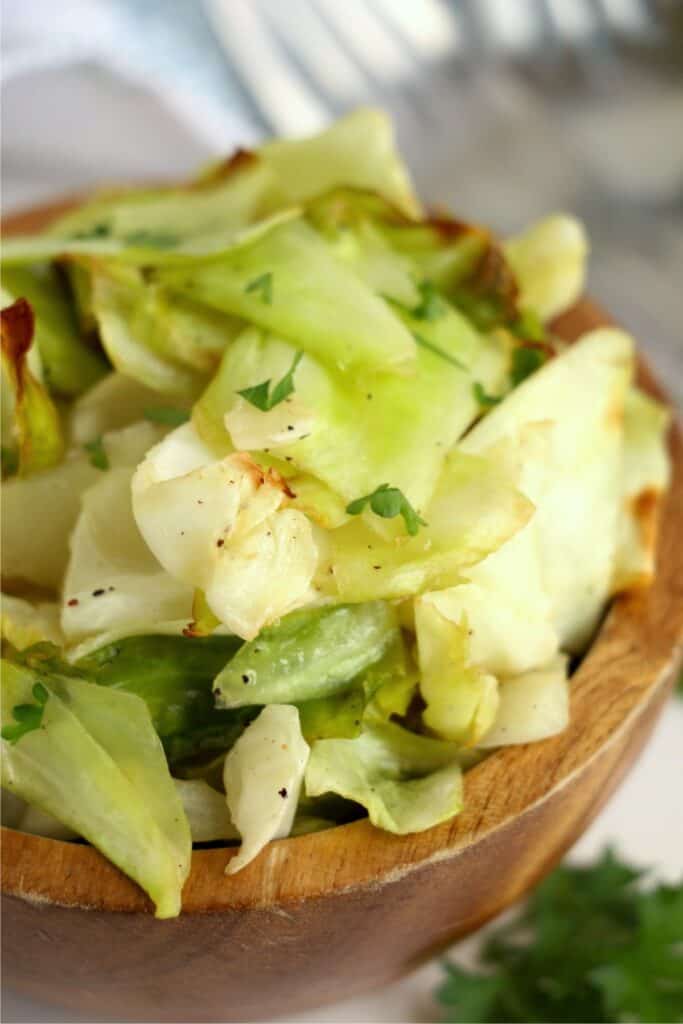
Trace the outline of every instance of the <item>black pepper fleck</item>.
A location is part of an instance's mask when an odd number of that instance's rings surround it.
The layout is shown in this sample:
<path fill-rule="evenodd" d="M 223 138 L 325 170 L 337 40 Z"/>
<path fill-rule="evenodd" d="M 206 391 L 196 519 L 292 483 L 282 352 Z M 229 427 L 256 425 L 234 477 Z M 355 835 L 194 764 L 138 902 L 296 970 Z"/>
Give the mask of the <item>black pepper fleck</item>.
<path fill-rule="evenodd" d="M 94 597 L 98 597 L 104 594 L 106 589 L 102 588 L 98 588 L 92 592 L 92 596 Z"/>
<path fill-rule="evenodd" d="M 284 786 L 282 788 L 278 790 L 278 794 L 284 799 L 287 798 L 288 794 L 287 790 Z"/>
<path fill-rule="evenodd" d="M 245 685 L 249 683 L 249 676 L 246 674 L 242 674 L 242 680 Z"/>
<path fill-rule="evenodd" d="M 216 545 L 219 548 L 223 546 L 225 542 L 224 539 L 220 538 L 222 539 L 217 540 Z"/>

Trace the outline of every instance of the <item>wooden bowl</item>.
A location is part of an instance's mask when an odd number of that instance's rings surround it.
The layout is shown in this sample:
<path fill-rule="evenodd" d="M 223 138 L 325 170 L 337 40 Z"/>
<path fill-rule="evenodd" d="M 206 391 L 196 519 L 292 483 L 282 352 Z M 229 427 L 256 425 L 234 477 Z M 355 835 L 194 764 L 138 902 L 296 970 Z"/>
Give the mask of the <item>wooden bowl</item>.
<path fill-rule="evenodd" d="M 179 919 L 155 921 L 146 895 L 94 849 L 3 829 L 4 972 L 7 983 L 28 996 L 86 1013 L 138 1021 L 216 1021 L 245 1020 L 292 1012 L 350 996 L 391 981 L 460 936 L 472 931 L 515 901 L 550 870 L 585 829 L 634 762 L 659 715 L 680 661 L 683 625 L 683 439 L 677 429 L 670 440 L 675 474 L 662 516 L 657 578 L 649 591 L 617 598 L 571 685 L 571 723 L 563 734 L 540 743 L 502 749 L 466 774 L 464 812 L 451 821 L 423 833 L 399 837 L 377 830 L 364 820 L 316 834 L 271 843 L 259 858 L 235 877 L 223 874 L 229 851 L 221 849 L 195 851 Z M 557 332 L 569 341 L 610 318 L 586 300 L 556 322 Z M 39 210 L 8 225 L 16 231 L 43 226 L 50 214 Z M 644 368 L 640 380 L 652 393 L 662 393 Z"/>

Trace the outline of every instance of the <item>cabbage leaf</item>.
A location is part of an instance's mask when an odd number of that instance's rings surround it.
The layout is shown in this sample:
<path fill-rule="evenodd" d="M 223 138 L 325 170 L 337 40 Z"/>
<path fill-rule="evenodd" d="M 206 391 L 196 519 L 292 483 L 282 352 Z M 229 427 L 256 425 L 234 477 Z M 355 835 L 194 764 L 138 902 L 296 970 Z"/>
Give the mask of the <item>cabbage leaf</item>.
<path fill-rule="evenodd" d="M 134 694 L 143 699 L 147 705 L 155 728 L 162 740 L 170 760 L 189 757 L 196 753 L 204 753 L 212 748 L 227 750 L 238 737 L 249 719 L 248 715 L 218 710 L 214 705 L 213 679 L 234 655 L 241 643 L 236 637 L 216 636 L 204 638 L 152 634 L 123 637 L 99 647 L 74 661 L 74 668 L 86 673 L 96 684 Z"/>
<path fill-rule="evenodd" d="M 507 356 L 496 339 L 479 336 L 459 313 L 451 309 L 437 322 L 420 326 L 421 338 L 430 348 L 418 347 L 416 373 L 409 377 L 368 372 L 354 380 L 305 355 L 296 369 L 294 394 L 268 411 L 259 410 L 239 396 L 239 392 L 266 379 L 279 380 L 291 364 L 297 350 L 279 338 L 253 330 L 247 331 L 226 351 L 220 370 L 195 408 L 194 417 L 199 433 L 210 443 L 220 443 L 226 425 L 235 448 L 266 454 L 293 468 L 323 483 L 347 504 L 385 481 L 400 489 L 415 509 L 423 510 L 432 497 L 446 454 L 478 414 L 479 407 L 473 392 L 473 379 L 485 381 L 488 387 L 497 391 L 505 380 Z M 322 517 L 311 503 L 312 515 Z"/>
<path fill-rule="evenodd" d="M 69 538 L 78 518 L 84 491 L 103 477 L 102 471 L 92 464 L 87 453 L 81 447 L 71 449 L 59 465 L 24 478 L 12 478 L 3 483 L 1 498 L 2 504 L 2 571 L 5 580 L 22 581 L 56 590 L 60 588 L 69 558 Z M 152 424 L 143 422 L 104 435 L 102 442 L 110 467 L 133 466 L 143 457 L 144 453 L 160 439 L 164 431 Z"/>
<path fill-rule="evenodd" d="M 510 477 L 493 461 L 464 454 L 456 450 L 447 457 L 432 500 L 423 513 L 428 525 L 421 528 L 416 536 L 409 536 L 400 528 L 384 537 L 359 518 L 331 532 L 326 550 L 322 552 L 316 582 L 323 592 L 343 601 L 365 601 L 400 598 L 460 583 L 462 571 L 499 547 L 524 525 L 534 511 L 531 503 L 516 489 Z"/>
<path fill-rule="evenodd" d="M 458 447 L 467 454 L 482 454 L 504 439 L 513 438 L 530 423 L 552 423 L 550 445 L 535 480 L 527 479 L 521 487 L 536 507 L 533 524 L 543 586 L 550 602 L 551 615 L 561 648 L 581 652 L 591 636 L 609 596 L 618 537 L 622 463 L 624 406 L 633 371 L 633 340 L 622 331 L 610 327 L 592 331 L 529 377 L 478 423 Z"/>
<path fill-rule="evenodd" d="M 501 682 L 499 689 L 499 705 L 493 724 L 478 741 L 478 748 L 485 749 L 506 745 L 535 742 L 559 733 L 567 726 L 569 719 L 568 659 L 562 655 L 557 655 L 549 663 Z"/>
<path fill-rule="evenodd" d="M 629 391 L 626 399 L 624 425 L 624 454 L 619 534 L 612 585 L 613 592 L 645 586 L 651 582 L 654 576 L 660 505 L 669 482 L 671 469 L 666 447 L 666 435 L 670 421 L 670 413 L 667 408 L 646 394 L 634 388 Z"/>
<path fill-rule="evenodd" d="M 101 355 L 83 339 L 67 297 L 62 288 L 55 269 L 47 264 L 29 267 L 5 268 L 2 274 L 2 285 L 15 299 L 22 298 L 29 302 L 35 315 L 35 343 L 40 353 L 45 383 L 50 391 L 64 397 L 75 397 L 96 383 L 107 372 L 107 365 Z"/>
<path fill-rule="evenodd" d="M 230 708 L 256 704 L 290 704 L 331 696 L 349 688 L 354 678 L 371 664 L 380 659 L 388 648 L 399 636 L 394 610 L 382 602 L 366 604 L 331 606 L 295 612 L 260 633 L 256 639 L 245 645 L 215 678 L 214 690 L 218 707 Z"/>
<path fill-rule="evenodd" d="M 415 612 L 420 673 L 420 692 L 426 705 L 423 715 L 424 724 L 438 736 L 466 747 L 474 746 L 493 724 L 498 707 L 498 681 L 493 675 L 470 663 L 467 621 L 466 617 L 456 623 L 446 618 L 427 595 L 417 600 Z"/>
<path fill-rule="evenodd" d="M 231 819 L 242 837 L 239 853 L 228 862 L 226 873 L 235 873 L 252 861 L 270 840 L 290 835 L 310 750 L 301 733 L 298 711 L 292 705 L 272 704 L 262 710 L 258 716 L 246 729 L 225 758 L 223 778 Z"/>
<path fill-rule="evenodd" d="M 0 351 L 3 377 L 7 394 L 3 396 L 3 405 L 6 397 L 11 399 L 12 412 L 10 417 L 3 416 L 3 429 L 7 418 L 11 424 L 11 437 L 3 437 L 3 447 L 11 448 L 16 444 L 19 475 L 25 476 L 50 467 L 61 461 L 64 451 L 64 444 L 59 414 L 45 387 L 32 371 L 28 357 L 34 340 L 35 322 L 33 309 L 25 299 L 19 299 L 0 311 Z"/>
<path fill-rule="evenodd" d="M 347 369 L 374 369 L 389 372 L 409 372 L 415 364 L 415 342 L 405 327 L 383 299 L 377 296 L 342 262 L 336 259 L 321 237 L 307 224 L 298 220 L 277 226 L 255 241 L 225 253 L 218 258 L 184 266 L 160 269 L 157 274 L 158 282 L 174 292 L 223 312 L 245 319 L 291 340 L 301 348 L 332 366 Z"/>
<path fill-rule="evenodd" d="M 516 276 L 520 290 L 520 307 L 532 310 L 544 320 L 548 320 L 564 312 L 574 304 L 584 291 L 588 250 L 588 240 L 583 225 L 573 217 L 563 214 L 556 214 L 533 224 L 519 235 L 507 240 L 504 245 L 505 254 Z"/>
<path fill-rule="evenodd" d="M 383 111 L 367 108 L 361 108 L 336 121 L 326 132 L 303 140 L 275 140 L 268 142 L 259 149 L 258 154 L 277 176 L 279 187 L 290 202 L 304 202 L 342 185 L 350 188 L 377 192 L 408 215 L 419 215 L 419 205 L 406 170 L 395 148 L 392 123 Z"/>
<path fill-rule="evenodd" d="M 134 519 L 131 498 L 132 467 L 118 467 L 105 472 L 82 496 L 81 511 L 70 540 L 71 553 L 63 584 L 62 629 L 67 641 L 72 643 L 85 637 L 128 628 L 145 628 L 151 633 L 156 622 L 191 616 L 192 593 L 189 587 L 177 581 L 163 571 L 143 540 Z"/>
<path fill-rule="evenodd" d="M 287 486 L 275 471 L 264 472 L 243 453 L 216 460 L 188 423 L 172 432 L 162 443 L 150 451 L 133 476 L 133 508 L 138 527 L 153 554 L 173 578 L 203 591 L 210 610 L 234 633 L 249 640 L 264 626 L 313 598 L 310 585 L 317 563 L 317 550 L 308 518 L 301 512 L 285 506 Z"/>
<path fill-rule="evenodd" d="M 397 834 L 416 832 L 432 827 L 452 817 L 462 809 L 462 777 L 456 745 L 412 733 L 393 723 L 382 723 L 364 729 L 355 739 L 322 739 L 313 744 L 305 776 L 306 796 L 313 797 L 328 793 L 336 793 L 365 807 L 373 825 Z"/>
<path fill-rule="evenodd" d="M 32 602 L 22 598 L 3 593 L 0 598 L 0 623 L 2 639 L 8 642 L 19 651 L 34 644 L 46 641 L 58 645 L 62 643 L 59 605 L 55 602 Z"/>
<path fill-rule="evenodd" d="M 24 733 L 18 741 L 2 740 L 2 785 L 53 816 L 97 847 L 106 857 L 142 886 L 156 904 L 157 918 L 173 917 L 179 913 L 182 887 L 190 867 L 191 839 L 187 821 L 144 702 L 137 697 L 94 685 L 86 680 L 55 675 L 43 677 L 22 666 L 3 661 L 2 702 L 3 724 L 10 724 L 16 708 L 33 702 L 37 685 L 47 694 L 40 727 Z"/>

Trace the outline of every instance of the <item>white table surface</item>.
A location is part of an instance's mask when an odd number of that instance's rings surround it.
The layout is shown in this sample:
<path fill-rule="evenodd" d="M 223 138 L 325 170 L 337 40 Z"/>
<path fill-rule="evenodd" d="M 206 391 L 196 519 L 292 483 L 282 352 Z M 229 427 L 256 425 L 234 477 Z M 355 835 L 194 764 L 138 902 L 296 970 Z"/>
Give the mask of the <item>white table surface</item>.
<path fill-rule="evenodd" d="M 206 144 L 191 136 L 156 100 L 130 85 L 124 85 L 93 69 L 64 69 L 10 82 L 3 97 L 3 205 L 6 210 L 38 202 L 58 194 L 81 189 L 100 181 L 167 177 L 187 171 L 210 155 Z M 629 778 L 570 854 L 573 860 L 589 861 L 598 855 L 606 843 L 614 843 L 623 855 L 637 863 L 652 866 L 658 876 L 672 880 L 680 877 L 683 860 L 683 789 L 678 782 L 681 776 L 683 737 L 683 700 L 669 704 L 650 744 Z M 346 1022 L 437 1021 L 439 1012 L 429 997 L 441 975 L 439 965 L 433 962 L 380 992 L 307 1013 L 279 1018 L 290 1022 Z M 79 1022 L 87 1019 L 23 999 L 10 991 L 3 991 L 2 1020 L 6 1022 Z M 476 947 L 476 939 L 459 944 L 458 956 L 468 959 Z M 680 372 L 680 351 L 674 364 L 670 352 L 663 352 L 675 378 Z M 225 150 L 240 140 L 226 140 Z"/>

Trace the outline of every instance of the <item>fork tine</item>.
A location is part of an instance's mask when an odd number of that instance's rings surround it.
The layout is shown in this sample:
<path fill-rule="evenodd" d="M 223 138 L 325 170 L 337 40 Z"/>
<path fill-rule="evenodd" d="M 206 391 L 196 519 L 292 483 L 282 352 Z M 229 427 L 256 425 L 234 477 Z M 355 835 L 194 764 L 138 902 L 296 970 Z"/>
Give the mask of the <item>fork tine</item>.
<path fill-rule="evenodd" d="M 432 62 L 452 55 L 459 50 L 461 42 L 455 21 L 441 3 L 436 0 L 412 0 L 409 5 L 391 0 L 374 0 L 374 5 L 384 19 L 400 36 L 408 45 L 419 59 Z"/>
<path fill-rule="evenodd" d="M 219 40 L 272 132 L 284 135 L 311 133 L 321 130 L 329 120 L 329 112 L 279 47 L 259 12 L 258 5 L 250 0 L 205 0 L 205 8 Z"/>
<path fill-rule="evenodd" d="M 605 19 L 613 30 L 624 35 L 645 33 L 654 28 L 654 21 L 646 3 L 641 0 L 596 0 L 603 11 Z"/>
<path fill-rule="evenodd" d="M 261 9 L 287 49 L 292 59 L 316 88 L 323 89 L 336 111 L 365 98 L 371 90 L 371 82 L 356 62 L 350 59 L 316 9 L 316 3 L 309 0 L 291 0 L 285 5 L 278 0 L 267 0 Z"/>
<path fill-rule="evenodd" d="M 339 42 L 350 56 L 372 80 L 383 87 L 393 88 L 399 83 L 407 80 L 416 68 L 416 62 L 409 50 L 399 42 L 383 23 L 376 10 L 363 0 L 354 0 L 342 6 L 335 0 L 317 0 L 316 8 L 333 29 Z"/>
<path fill-rule="evenodd" d="M 475 8 L 482 27 L 481 33 L 487 50 L 502 50 L 504 56 L 530 50 L 538 43 L 543 31 L 543 19 L 539 15 L 538 4 L 533 0 L 518 0 L 514 5 L 505 0 L 481 0 Z"/>
<path fill-rule="evenodd" d="M 546 0 L 546 7 L 557 32 L 562 40 L 570 44 L 577 44 L 587 40 L 596 35 L 600 29 L 600 20 L 595 11 L 587 0 L 560 0 Z"/>

